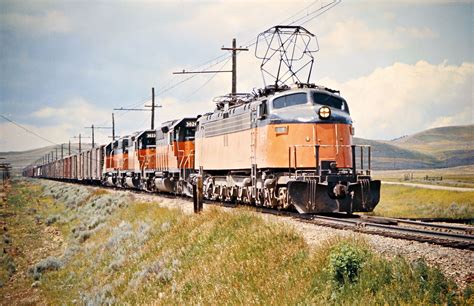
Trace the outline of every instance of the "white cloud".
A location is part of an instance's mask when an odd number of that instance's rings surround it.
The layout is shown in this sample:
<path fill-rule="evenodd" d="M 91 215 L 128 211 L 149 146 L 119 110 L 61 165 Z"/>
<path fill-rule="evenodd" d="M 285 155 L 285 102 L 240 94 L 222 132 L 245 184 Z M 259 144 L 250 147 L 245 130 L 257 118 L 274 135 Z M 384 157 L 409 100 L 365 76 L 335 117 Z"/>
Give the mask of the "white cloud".
<path fill-rule="evenodd" d="M 433 38 L 437 38 L 439 35 L 433 31 L 433 30 L 428 27 L 423 27 L 419 28 L 415 27 L 402 27 L 400 26 L 395 29 L 396 34 L 409 36 L 407 37 L 417 39 Z"/>
<path fill-rule="evenodd" d="M 389 50 L 402 48 L 401 42 L 394 39 L 390 32 L 384 29 L 370 28 L 368 24 L 360 20 L 353 18 L 346 19 L 348 20 L 335 23 L 332 30 L 327 34 L 321 34 L 321 45 L 328 49 L 344 54 L 349 53 L 355 50 L 360 50 L 364 51 L 369 50 Z"/>
<path fill-rule="evenodd" d="M 31 117 L 38 119 L 49 119 L 61 124 L 67 124 L 71 126 L 91 125 L 93 123 L 98 123 L 109 119 L 110 115 L 110 112 L 91 103 L 80 97 L 76 97 L 69 100 L 57 107 L 46 106 L 32 113 Z"/>
<path fill-rule="evenodd" d="M 1 14 L 0 17 L 1 23 L 8 27 L 12 27 L 19 30 L 27 32 L 56 33 L 66 33 L 71 31 L 71 23 L 67 16 L 63 13 L 59 11 L 55 10 L 50 10 L 42 14 L 36 15 L 21 14 L 17 13 Z"/>
<path fill-rule="evenodd" d="M 364 21 L 354 18 L 349 18 L 346 20 L 337 22 L 333 25 L 331 30 L 326 34 L 321 34 L 321 45 L 325 48 L 341 54 L 348 54 L 357 50 L 363 51 L 382 50 L 395 50 L 403 48 L 407 45 L 407 39 L 430 39 L 438 37 L 438 34 L 428 27 L 405 27 L 399 26 L 392 29 L 372 27 Z"/>
<path fill-rule="evenodd" d="M 449 125 L 469 124 L 473 122 L 472 113 L 474 101 L 472 86 L 474 73 L 474 63 L 464 63 L 458 66 L 454 65 L 448 65 L 445 61 L 437 66 L 424 61 L 420 61 L 413 65 L 399 63 L 383 68 L 379 68 L 368 75 L 341 83 L 328 79 L 324 79 L 317 82 L 327 86 L 340 89 L 342 96 L 347 98 L 359 137 L 389 139 L 412 133 L 436 126 Z"/>
<path fill-rule="evenodd" d="M 55 143 L 67 143 L 70 139 L 73 143 L 79 140 L 71 138 L 81 133 L 84 142 L 91 142 L 90 136 L 91 130 L 84 127 L 94 124 L 97 126 L 106 124 L 110 126 L 111 116 L 111 112 L 96 106 L 82 98 L 78 97 L 67 101 L 58 107 L 44 107 L 34 112 L 30 115 L 32 123 L 28 124 L 19 123 L 25 128 Z M 12 151 L 31 149 L 52 144 L 10 123 L 6 122 L 0 124 L 0 151 Z M 110 130 L 95 129 L 95 141 L 98 143 L 104 143 L 109 140 Z M 128 121 L 122 121 L 124 125 Z"/>
<path fill-rule="evenodd" d="M 51 143 L 41 139 L 26 131 L 8 122 L 2 122 L 0 125 L 0 151 L 4 152 L 7 151 L 19 151 L 42 147 L 52 145 Z M 35 125 L 26 124 L 22 124 L 22 126 L 31 131 L 42 136 L 51 141 L 58 144 L 67 142 L 70 137 L 68 125 L 60 125 L 45 127 L 39 127 Z"/>

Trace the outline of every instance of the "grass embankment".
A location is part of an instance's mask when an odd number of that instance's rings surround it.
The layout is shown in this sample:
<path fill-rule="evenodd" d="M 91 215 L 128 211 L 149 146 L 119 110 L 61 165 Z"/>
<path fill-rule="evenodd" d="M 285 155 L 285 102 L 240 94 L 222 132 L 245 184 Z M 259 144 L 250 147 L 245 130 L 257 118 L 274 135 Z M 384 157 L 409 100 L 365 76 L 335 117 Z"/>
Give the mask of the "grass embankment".
<path fill-rule="evenodd" d="M 381 199 L 373 214 L 381 216 L 390 217 L 425 218 L 441 218 L 464 219 L 474 218 L 474 192 L 458 192 L 446 190 L 436 190 L 394 185 L 383 185 L 381 191 Z"/>
<path fill-rule="evenodd" d="M 44 221 L 43 226 L 58 229 L 64 239 L 60 254 L 53 255 L 54 251 L 47 252 L 28 268 L 29 283 L 21 282 L 17 285 L 29 287 L 34 282 L 41 301 L 52 304 L 86 303 L 101 304 L 105 303 L 216 304 L 289 304 L 301 303 L 322 304 L 382 304 L 473 303 L 470 286 L 461 294 L 456 291 L 455 285 L 444 277 L 439 270 L 427 267 L 423 261 L 410 264 L 402 258 L 388 261 L 375 255 L 363 241 L 352 239 L 334 239 L 318 249 L 310 249 L 301 236 L 289 227 L 267 222 L 247 210 L 226 212 L 212 208 L 199 215 L 185 215 L 179 211 L 162 208 L 156 203 L 132 203 L 133 198 L 95 191 L 84 187 L 72 187 L 50 182 L 44 182 L 47 186 L 45 196 L 40 196 L 37 203 L 31 201 L 29 192 L 35 185 L 22 183 L 15 185 L 17 200 L 10 202 L 9 209 L 28 210 L 32 205 L 37 208 L 36 217 Z M 25 233 L 12 234 L 14 241 L 19 241 Z M 26 230 L 32 226 L 29 222 L 17 224 Z M 11 286 L 0 289 L 2 298 Z"/>

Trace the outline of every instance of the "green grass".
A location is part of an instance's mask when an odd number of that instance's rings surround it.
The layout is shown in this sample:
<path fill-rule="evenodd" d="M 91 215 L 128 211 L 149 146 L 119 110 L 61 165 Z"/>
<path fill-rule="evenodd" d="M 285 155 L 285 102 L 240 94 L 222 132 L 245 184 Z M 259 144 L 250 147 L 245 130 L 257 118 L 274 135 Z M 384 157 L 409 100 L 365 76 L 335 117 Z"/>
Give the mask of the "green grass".
<path fill-rule="evenodd" d="M 427 267 L 423 261 L 411 265 L 400 257 L 390 262 L 373 254 L 364 242 L 356 239 L 335 239 L 316 250 L 310 250 L 302 237 L 289 227 L 266 222 L 249 212 L 223 212 L 214 208 L 198 216 L 183 216 L 178 212 L 160 208 L 156 204 L 142 203 L 131 207 L 113 217 L 111 228 L 117 228 L 119 220 L 130 220 L 134 229 L 142 217 L 153 223 L 152 232 L 147 241 L 140 245 L 123 241 L 121 246 L 128 255 L 120 268 L 111 271 L 110 264 L 115 258 L 114 249 L 104 248 L 103 241 L 110 239 L 112 231 L 106 228 L 87 242 L 88 253 L 77 257 L 71 265 L 64 269 L 46 274 L 42 286 L 52 303 L 65 302 L 67 297 L 78 300 L 83 292 L 91 292 L 81 301 L 92 302 L 183 304 L 197 303 L 208 304 L 294 304 L 301 303 L 318 304 L 389 303 L 416 304 L 460 302 L 463 298 L 456 293 L 455 285 L 444 277 L 439 270 Z M 348 268 L 353 265 L 352 254 L 359 256 L 359 268 L 352 278 L 344 277 L 345 270 L 331 262 L 332 257 Z M 165 222 L 171 224 L 169 230 L 163 231 L 162 226 Z M 341 270 L 342 279 L 335 276 L 335 270 Z M 343 247 L 350 250 L 341 253 Z M 69 282 L 71 286 L 63 286 Z"/>
<path fill-rule="evenodd" d="M 467 166 L 439 169 L 428 169 L 406 170 L 376 171 L 373 172 L 374 178 L 386 181 L 410 183 L 419 183 L 423 184 L 456 187 L 474 188 L 474 166 Z M 432 181 L 424 180 L 425 176 L 436 177 L 442 177 L 442 180 Z M 405 180 L 405 176 L 411 177 L 409 180 Z"/>
<path fill-rule="evenodd" d="M 450 218 L 457 219 L 474 218 L 474 192 L 457 192 L 446 190 L 436 190 L 393 185 L 383 185 L 381 191 L 381 199 L 373 213 L 375 215 L 390 217 L 425 218 Z"/>
<path fill-rule="evenodd" d="M 36 194 L 38 213 L 45 217 L 52 214 L 60 216 L 60 220 L 52 225 L 62 232 L 65 243 L 63 252 L 75 249 L 68 257 L 56 254 L 62 265 L 59 269 L 46 271 L 41 275 L 38 293 L 46 304 L 118 303 L 123 304 L 149 303 L 166 304 L 400 304 L 473 304 L 471 287 L 463 293 L 436 268 L 429 268 L 423 261 L 410 263 L 400 257 L 390 261 L 374 254 L 365 241 L 355 238 L 335 238 L 314 249 L 310 248 L 301 236 L 292 227 L 266 221 L 254 213 L 243 209 L 229 211 L 210 209 L 199 215 L 185 215 L 181 212 L 160 207 L 158 203 L 131 203 L 104 215 L 105 221 L 91 231 L 88 240 L 77 240 L 72 231 L 102 210 L 89 211 L 90 206 L 101 204 L 95 199 L 109 195 L 87 190 L 88 196 L 74 206 L 63 205 L 59 196 L 56 201 Z M 18 207 L 28 208 L 30 198 L 17 198 Z M 74 219 L 72 225 L 65 221 L 74 212 L 81 215 L 81 222 Z M 20 194 L 27 194 L 24 190 L 38 187 L 17 185 Z M 29 286 L 33 280 L 30 274 L 30 283 L 22 282 L 16 287 Z M 20 228 L 28 229 L 32 224 L 20 223 Z M 37 261 L 52 254 L 44 254 Z M 13 238 L 20 241 L 21 235 Z"/>

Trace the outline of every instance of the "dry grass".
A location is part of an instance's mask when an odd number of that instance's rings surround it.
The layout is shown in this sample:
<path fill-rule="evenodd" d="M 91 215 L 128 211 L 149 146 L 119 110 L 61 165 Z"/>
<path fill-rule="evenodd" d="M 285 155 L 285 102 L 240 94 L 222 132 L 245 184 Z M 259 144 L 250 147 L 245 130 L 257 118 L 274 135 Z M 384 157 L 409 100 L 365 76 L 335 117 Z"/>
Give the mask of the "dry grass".
<path fill-rule="evenodd" d="M 474 218 L 474 192 L 457 192 L 445 190 L 435 190 L 392 185 L 383 185 L 381 192 L 381 200 L 374 212 L 375 215 L 390 217 L 425 218 L 446 218 L 461 219 Z"/>
<path fill-rule="evenodd" d="M 50 258 L 51 253 L 37 259 L 34 266 L 39 274 L 39 291 L 46 304 L 107 304 L 112 303 L 205 304 L 426 304 L 455 302 L 460 303 L 473 302 L 468 291 L 465 297 L 458 294 L 454 285 L 437 270 L 426 267 L 423 262 L 411 265 L 402 259 L 388 261 L 373 254 L 365 242 L 354 238 L 335 238 L 312 252 L 301 236 L 290 227 L 268 222 L 250 212 L 243 210 L 223 211 L 219 209 L 211 209 L 199 215 L 185 215 L 179 211 L 161 208 L 158 203 L 133 203 L 131 198 L 116 197 L 110 194 L 92 195 L 93 191 L 86 188 L 79 190 L 81 201 L 72 201 L 67 193 L 78 194 L 74 186 L 70 190 L 47 181 L 46 185 L 48 197 L 41 196 L 38 212 L 43 218 L 53 215 L 60 217 L 53 225 L 70 231 L 63 231 L 65 245 L 60 255 Z M 89 235 L 87 239 L 78 239 L 77 232 Z M 34 275 L 30 275 L 30 282 L 34 281 Z M 28 224 L 20 224 L 27 230 Z"/>

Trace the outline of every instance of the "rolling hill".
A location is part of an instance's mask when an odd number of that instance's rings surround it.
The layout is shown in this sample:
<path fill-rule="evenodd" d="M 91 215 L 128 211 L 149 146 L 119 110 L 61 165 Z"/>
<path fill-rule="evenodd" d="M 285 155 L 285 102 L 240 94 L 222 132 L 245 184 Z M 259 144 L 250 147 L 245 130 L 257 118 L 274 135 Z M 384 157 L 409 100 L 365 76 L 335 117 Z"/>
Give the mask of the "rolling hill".
<path fill-rule="evenodd" d="M 467 125 L 463 126 L 453 126 L 436 128 L 430 129 L 410 135 L 404 136 L 391 141 L 375 140 L 370 140 L 357 138 L 353 139 L 355 144 L 367 144 L 372 145 L 374 169 L 403 169 L 436 168 L 453 167 L 474 164 L 474 125 Z"/>
<path fill-rule="evenodd" d="M 436 128 L 427 130 L 411 135 L 401 137 L 391 141 L 377 140 L 372 140 L 360 138 L 354 138 L 354 144 L 367 144 L 372 146 L 372 168 L 378 170 L 403 169 L 420 169 L 453 167 L 474 164 L 474 125 L 467 125 L 465 126 L 453 126 Z M 17 172 L 30 163 L 50 152 L 55 151 L 55 146 L 49 146 L 41 148 L 20 152 L 0 152 L 0 157 L 6 158 L 6 161 L 11 163 L 13 167 Z M 76 153 L 78 149 L 77 144 L 72 146 L 71 150 Z M 91 144 L 82 144 L 83 149 L 89 148 Z M 67 153 L 67 145 L 64 145 L 64 152 Z M 61 153 L 58 149 L 58 157 Z"/>
<path fill-rule="evenodd" d="M 57 153 L 59 158 L 61 156 L 61 152 L 60 147 L 54 146 L 48 146 L 44 147 L 25 151 L 18 151 L 0 152 L 0 158 L 5 158 L 5 161 L 10 163 L 12 167 L 12 171 L 15 173 L 21 173 L 22 169 L 33 162 L 49 153 L 54 152 L 54 156 L 57 148 L 58 148 Z M 79 151 L 78 144 L 71 144 L 71 152 L 75 153 Z M 68 155 L 68 144 L 63 144 L 63 151 L 64 155 Z M 92 144 L 82 144 L 81 149 L 84 150 L 90 148 Z"/>

